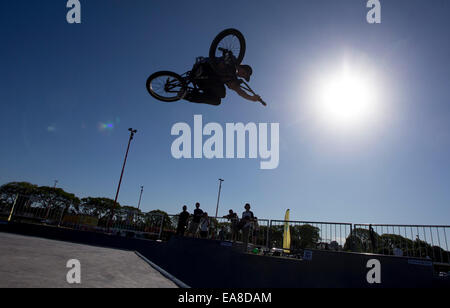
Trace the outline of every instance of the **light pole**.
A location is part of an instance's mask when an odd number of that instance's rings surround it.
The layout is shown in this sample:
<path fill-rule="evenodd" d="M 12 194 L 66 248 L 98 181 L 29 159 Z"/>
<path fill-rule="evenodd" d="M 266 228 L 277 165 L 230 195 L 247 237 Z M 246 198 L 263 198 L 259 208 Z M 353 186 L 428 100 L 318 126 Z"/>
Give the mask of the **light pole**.
<path fill-rule="evenodd" d="M 218 211 L 220 198 L 221 190 L 221 186 L 223 181 L 224 181 L 223 179 L 219 179 L 219 187 L 217 203 L 215 217 L 217 221 L 217 219 Z M 217 226 L 214 226 L 214 229 L 213 238 L 214 240 L 217 230 Z"/>
<path fill-rule="evenodd" d="M 113 207 L 112 210 L 108 225 L 108 230 L 109 232 L 109 228 L 114 215 L 114 211 L 116 207 L 118 197 L 122 180 L 125 167 L 129 150 L 131 142 L 132 139 L 133 141 L 134 135 L 136 132 L 137 134 L 137 130 L 132 130 L 134 129 L 130 128 L 127 130 L 130 131 L 130 135 L 127 148 L 121 173 L 119 183 L 117 189 Z"/>
<path fill-rule="evenodd" d="M 56 186 L 58 182 L 58 180 L 55 180 L 54 183 L 54 187 L 52 188 L 56 188 Z"/>
<path fill-rule="evenodd" d="M 217 201 L 216 212 L 215 216 L 217 219 L 219 205 L 221 190 L 221 186 L 223 181 L 224 181 L 223 179 L 219 179 L 219 186 L 218 197 Z"/>
<path fill-rule="evenodd" d="M 142 195 L 144 186 L 141 186 L 140 196 L 139 198 L 138 207 L 138 211 L 140 208 L 141 199 Z"/>

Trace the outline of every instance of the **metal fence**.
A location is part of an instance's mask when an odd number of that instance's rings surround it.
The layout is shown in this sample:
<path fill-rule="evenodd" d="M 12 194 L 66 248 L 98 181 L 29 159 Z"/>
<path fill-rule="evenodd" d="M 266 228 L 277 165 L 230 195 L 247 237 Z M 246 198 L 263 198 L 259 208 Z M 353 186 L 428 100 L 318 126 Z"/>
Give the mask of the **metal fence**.
<path fill-rule="evenodd" d="M 268 247 L 282 249 L 283 247 L 283 239 L 285 226 L 289 225 L 291 244 L 288 250 L 295 251 L 308 248 L 314 249 L 333 250 L 339 250 L 350 249 L 346 245 L 347 239 L 352 233 L 352 223 L 322 222 L 298 221 L 271 220 L 269 229 L 268 242 Z"/>
<path fill-rule="evenodd" d="M 4 219 L 8 217 L 11 209 L 11 204 L 13 203 L 10 204 L 2 200 L 0 200 L 0 219 L 2 218 Z"/>
<path fill-rule="evenodd" d="M 12 203 L 4 203 L 2 214 L 8 217 L 8 219 L 23 220 L 48 224 L 55 225 L 59 224 L 63 217 L 64 209 L 60 207 L 50 203 L 48 203 L 36 197 L 30 196 L 21 195 L 17 195 Z"/>
<path fill-rule="evenodd" d="M 58 204 L 50 200 L 46 201 L 39 198 L 31 196 L 17 195 L 13 202 L 3 202 L 0 208 L 0 216 L 6 220 L 11 220 L 29 223 L 39 223 L 75 229 L 102 232 L 110 232 L 126 236 L 133 236 L 147 238 L 160 238 L 163 230 L 164 216 L 158 213 L 143 213 L 120 209 L 115 211 L 113 215 L 110 209 L 100 209 L 92 206 L 68 204 Z"/>
<path fill-rule="evenodd" d="M 221 217 L 209 217 L 210 223 L 207 239 L 218 239 L 226 241 L 234 241 L 243 242 L 242 233 L 237 231 L 234 240 L 233 237 L 233 231 L 231 222 L 227 218 Z M 268 235 L 270 220 L 264 219 L 257 219 L 257 221 L 251 225 L 249 235 L 249 243 L 250 243 L 256 246 L 266 246 L 267 244 Z M 168 215 L 170 219 L 170 228 L 164 229 L 167 231 L 175 234 L 178 224 L 178 215 Z M 197 229 L 194 235 L 190 233 L 190 227 L 192 222 L 192 218 L 190 218 L 186 229 L 185 234 L 191 236 L 199 236 Z"/>
<path fill-rule="evenodd" d="M 449 244 L 447 234 L 450 235 L 450 226 L 440 225 L 400 225 L 378 224 L 355 224 L 353 234 L 353 246 L 354 251 L 363 252 L 369 252 L 388 255 L 393 255 L 424 258 L 430 259 L 435 262 L 446 264 L 450 264 L 450 259 Z"/>
<path fill-rule="evenodd" d="M 450 233 L 450 225 L 416 225 L 358 224 L 331 222 L 292 221 L 259 219 L 252 225 L 249 235 L 249 243 L 262 247 L 283 249 L 283 239 L 285 226 L 289 225 L 291 241 L 289 251 L 294 253 L 299 250 L 310 248 L 316 249 L 359 252 L 425 258 L 445 266 L 450 265 L 450 257 L 448 237 Z M 121 209 L 114 211 L 113 216 L 110 209 L 103 209 L 85 205 L 60 203 L 50 200 L 45 200 L 38 197 L 22 195 L 17 195 L 8 199 L 0 199 L 0 219 L 18 221 L 28 223 L 38 223 L 73 229 L 101 232 L 111 232 L 127 236 L 167 240 L 176 233 L 178 222 L 178 215 L 170 215 L 154 212 L 144 213 L 136 211 Z M 238 232 L 233 240 L 232 224 L 226 217 L 210 217 L 210 224 L 207 238 L 243 242 L 242 233 Z"/>

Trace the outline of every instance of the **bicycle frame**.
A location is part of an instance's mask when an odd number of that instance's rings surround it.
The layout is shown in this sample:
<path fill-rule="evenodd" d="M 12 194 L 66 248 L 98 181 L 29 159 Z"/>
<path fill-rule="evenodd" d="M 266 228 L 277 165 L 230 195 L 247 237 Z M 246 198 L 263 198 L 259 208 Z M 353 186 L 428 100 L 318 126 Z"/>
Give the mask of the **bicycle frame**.
<path fill-rule="evenodd" d="M 194 90 L 198 90 L 199 89 L 196 83 L 196 80 L 200 80 L 201 79 L 191 77 L 191 71 L 188 71 L 180 75 L 183 79 L 183 80 L 186 85 L 186 91 L 182 98 L 188 93 Z M 243 80 L 239 79 L 240 81 L 240 86 L 242 89 L 251 93 L 254 95 L 257 95 L 247 83 Z M 171 92 L 170 90 L 180 85 L 178 84 L 171 84 L 169 89 L 169 85 L 166 84 L 165 87 L 167 92 Z M 267 104 L 261 99 L 259 100 L 263 105 Z"/>
<path fill-rule="evenodd" d="M 191 71 L 189 71 L 185 73 L 181 75 L 179 75 L 183 78 L 186 85 L 186 89 L 187 89 L 186 93 L 188 93 L 190 91 L 198 89 L 198 87 L 196 83 L 196 79 L 191 77 Z M 191 85 L 193 86 L 190 86 Z"/>

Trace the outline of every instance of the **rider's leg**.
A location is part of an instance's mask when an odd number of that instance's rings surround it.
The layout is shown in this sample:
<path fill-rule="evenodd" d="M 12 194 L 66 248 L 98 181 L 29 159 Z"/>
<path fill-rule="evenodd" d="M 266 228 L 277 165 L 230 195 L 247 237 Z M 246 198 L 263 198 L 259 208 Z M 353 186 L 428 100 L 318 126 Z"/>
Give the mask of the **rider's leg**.
<path fill-rule="evenodd" d="M 208 87 L 204 88 L 203 93 L 203 98 L 207 104 L 216 105 L 220 105 L 221 103 L 221 99 L 225 97 L 226 93 L 226 89 L 222 83 L 212 82 L 214 83 L 210 83 Z"/>
<path fill-rule="evenodd" d="M 185 100 L 195 103 L 200 103 L 205 104 L 216 105 L 216 106 L 221 104 L 221 98 L 216 96 L 209 93 L 200 93 L 198 90 L 197 92 L 193 92 L 189 93 L 185 96 Z"/>
<path fill-rule="evenodd" d="M 221 105 L 221 98 L 225 97 L 226 90 L 223 84 L 210 80 L 202 80 L 198 82 L 198 85 L 203 92 L 203 93 L 198 90 L 194 90 L 186 95 L 185 99 L 191 102 L 197 103 L 201 103 L 213 105 Z"/>

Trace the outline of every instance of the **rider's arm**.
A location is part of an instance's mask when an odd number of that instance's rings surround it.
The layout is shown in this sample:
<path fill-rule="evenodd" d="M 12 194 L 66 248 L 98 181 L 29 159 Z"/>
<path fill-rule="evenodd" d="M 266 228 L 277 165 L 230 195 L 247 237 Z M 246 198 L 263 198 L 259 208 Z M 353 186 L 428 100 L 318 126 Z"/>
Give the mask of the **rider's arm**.
<path fill-rule="evenodd" d="M 248 100 L 256 102 L 260 100 L 261 99 L 260 96 L 256 95 L 250 95 L 245 91 L 241 88 L 239 83 L 236 79 L 236 81 L 231 81 L 226 83 L 227 86 L 234 91 L 239 95 L 244 98 Z"/>

